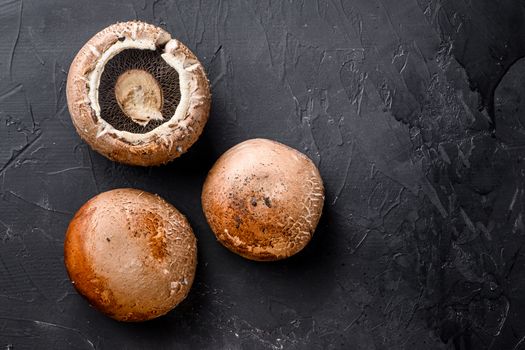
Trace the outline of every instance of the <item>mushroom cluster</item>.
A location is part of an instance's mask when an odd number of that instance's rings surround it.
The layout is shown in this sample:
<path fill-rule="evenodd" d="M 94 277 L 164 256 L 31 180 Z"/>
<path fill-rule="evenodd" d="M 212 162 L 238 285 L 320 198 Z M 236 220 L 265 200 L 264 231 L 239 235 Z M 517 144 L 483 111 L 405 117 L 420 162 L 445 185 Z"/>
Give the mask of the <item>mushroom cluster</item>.
<path fill-rule="evenodd" d="M 200 136 L 208 117 L 211 100 L 208 81 L 201 63 L 187 47 L 161 28 L 138 21 L 114 24 L 99 32 L 82 47 L 72 63 L 67 80 L 68 107 L 77 132 L 92 148 L 112 160 L 131 165 L 149 166 L 167 163 L 185 152 Z M 75 287 L 93 306 L 112 318 L 122 321 L 145 321 L 164 315 L 180 303 L 188 294 L 195 276 L 197 259 L 196 238 L 186 218 L 175 207 L 156 195 L 135 189 L 125 188 L 101 193 L 84 204 L 70 222 L 65 239 L 64 250 L 67 272 Z M 229 250 L 251 260 L 264 261 L 284 259 L 301 251 L 311 239 L 321 216 L 324 200 L 324 187 L 318 169 L 306 155 L 281 143 L 265 139 L 252 139 L 236 145 L 221 156 L 209 172 L 203 187 L 201 200 L 204 214 L 216 238 Z"/>

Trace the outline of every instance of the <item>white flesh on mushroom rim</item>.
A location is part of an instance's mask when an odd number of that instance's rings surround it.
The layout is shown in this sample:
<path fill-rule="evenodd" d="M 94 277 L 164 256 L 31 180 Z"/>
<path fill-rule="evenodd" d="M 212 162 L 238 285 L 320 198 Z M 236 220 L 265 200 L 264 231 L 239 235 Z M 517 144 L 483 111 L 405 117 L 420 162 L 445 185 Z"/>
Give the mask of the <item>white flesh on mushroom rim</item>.
<path fill-rule="evenodd" d="M 100 85 L 100 81 L 105 65 L 115 56 L 126 49 L 157 50 L 156 41 L 151 39 L 132 39 L 127 37 L 122 41 L 118 41 L 100 55 L 95 67 L 88 75 L 89 85 L 89 99 L 91 107 L 98 118 L 99 129 L 97 133 L 97 138 L 107 133 L 113 134 L 119 139 L 131 144 L 137 144 L 149 141 L 155 136 L 168 141 L 168 136 L 174 126 L 186 127 L 184 120 L 190 103 L 190 88 L 192 80 L 192 71 L 199 65 L 197 61 L 189 59 L 183 53 L 178 50 L 179 42 L 175 39 L 171 39 L 165 44 L 164 52 L 161 56 L 167 64 L 177 71 L 179 76 L 180 96 L 180 100 L 173 115 L 169 120 L 156 128 L 144 134 L 138 134 L 120 130 L 117 129 L 105 121 L 101 115 L 101 110 L 98 99 L 99 95 L 98 89 Z"/>

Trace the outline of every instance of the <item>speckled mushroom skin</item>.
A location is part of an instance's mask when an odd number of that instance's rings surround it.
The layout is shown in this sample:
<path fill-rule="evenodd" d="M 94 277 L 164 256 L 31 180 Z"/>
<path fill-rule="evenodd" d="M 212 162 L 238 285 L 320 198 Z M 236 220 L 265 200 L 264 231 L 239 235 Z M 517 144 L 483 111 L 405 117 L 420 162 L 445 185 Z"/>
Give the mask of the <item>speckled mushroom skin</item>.
<path fill-rule="evenodd" d="M 117 189 L 97 195 L 82 206 L 75 215 L 67 230 L 64 247 L 66 268 L 75 287 L 92 305 L 112 318 L 122 321 L 144 321 L 160 316 L 170 311 L 187 296 L 195 275 L 197 256 L 196 239 L 185 217 L 174 207 L 156 195 L 134 189 Z"/>
<path fill-rule="evenodd" d="M 253 139 L 238 144 L 221 156 L 210 171 L 203 187 L 202 198 L 203 209 L 208 222 L 219 241 L 230 250 L 246 258 L 260 261 L 279 260 L 295 254 L 304 248 L 312 237 L 321 215 L 324 201 L 324 187 L 318 170 L 311 160 L 299 151 L 277 142 L 264 139 Z"/>
<path fill-rule="evenodd" d="M 98 33 L 87 42 L 80 50 L 71 64 L 67 81 L 67 96 L 68 106 L 74 126 L 81 138 L 95 150 L 112 160 L 131 165 L 148 166 L 164 164 L 185 153 L 201 134 L 209 114 L 211 99 L 209 84 L 202 66 L 195 55 L 183 44 L 176 40 L 171 38 L 170 34 L 158 27 L 138 21 L 130 21 L 109 26 Z M 131 139 L 101 121 L 92 107 L 88 97 L 89 91 L 89 75 L 95 67 L 98 60 L 105 51 L 121 39 L 154 41 L 156 47 L 164 47 L 164 51 L 173 55 L 178 60 L 183 60 L 182 65 L 191 78 L 186 82 L 189 93 L 189 102 L 184 113 L 183 121 L 169 126 L 169 129 L 162 132 L 157 128 L 146 134 L 137 134 Z"/>

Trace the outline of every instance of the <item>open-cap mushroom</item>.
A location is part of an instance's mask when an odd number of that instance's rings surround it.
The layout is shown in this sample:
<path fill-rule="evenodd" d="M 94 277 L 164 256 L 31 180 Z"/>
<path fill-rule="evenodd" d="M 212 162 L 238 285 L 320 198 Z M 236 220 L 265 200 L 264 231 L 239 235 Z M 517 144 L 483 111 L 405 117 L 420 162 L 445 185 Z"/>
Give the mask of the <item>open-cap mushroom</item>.
<path fill-rule="evenodd" d="M 200 136 L 208 117 L 211 101 L 209 85 L 203 67 L 196 57 L 187 47 L 161 28 L 138 21 L 113 24 L 99 32 L 82 47 L 71 64 L 67 81 L 67 100 L 73 123 L 80 136 L 94 149 L 112 160 L 132 165 L 150 166 L 164 164 L 184 153 Z"/>
<path fill-rule="evenodd" d="M 230 250 L 246 258 L 259 261 L 284 259 L 302 250 L 311 239 L 320 218 L 324 201 L 324 188 L 318 169 L 310 159 L 299 151 L 277 142 L 264 139 L 252 139 L 236 145 L 221 156 L 210 171 L 204 185 L 202 195 L 202 206 L 209 225 L 219 241 Z"/>
<path fill-rule="evenodd" d="M 196 267 L 196 239 L 186 218 L 174 207 L 156 195 L 130 188 L 109 191 L 97 195 L 82 206 L 71 221 L 67 231 L 64 245 L 65 263 L 69 275 L 76 289 L 95 307 L 112 318 L 122 321 L 144 321 L 163 315 L 171 310 L 187 296 L 194 278 Z"/>

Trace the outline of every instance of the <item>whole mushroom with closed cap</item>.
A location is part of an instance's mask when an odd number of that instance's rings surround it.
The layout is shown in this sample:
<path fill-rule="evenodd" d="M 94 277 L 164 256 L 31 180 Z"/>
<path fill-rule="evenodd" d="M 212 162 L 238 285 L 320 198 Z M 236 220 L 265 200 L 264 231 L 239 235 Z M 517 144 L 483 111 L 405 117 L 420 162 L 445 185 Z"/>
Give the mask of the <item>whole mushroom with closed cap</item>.
<path fill-rule="evenodd" d="M 197 256 L 196 238 L 186 218 L 174 207 L 156 195 L 139 190 L 126 188 L 114 190 L 102 193 L 91 199 L 80 208 L 70 223 L 66 235 L 64 247 L 65 263 L 69 275 L 75 287 L 93 306 L 109 316 L 120 321 L 145 321 L 165 314 L 171 310 L 187 296 L 195 275 Z"/>
<path fill-rule="evenodd" d="M 159 27 L 138 21 L 113 24 L 91 38 L 80 50 L 72 62 L 67 79 L 67 101 L 73 123 L 78 133 L 93 149 L 113 160 L 132 165 L 149 166 L 167 163 L 187 151 L 200 135 L 208 118 L 211 101 L 209 85 L 203 67 L 197 58 L 186 46 Z"/>
<path fill-rule="evenodd" d="M 324 188 L 318 169 L 310 159 L 299 151 L 277 142 L 264 139 L 253 139 L 241 143 L 230 149 L 220 157 L 210 171 L 203 187 L 202 196 L 202 206 L 207 220 L 218 240 L 230 250 L 246 258 L 259 261 L 283 259 L 295 254 L 304 248 L 312 237 L 321 216 L 324 200 Z"/>

